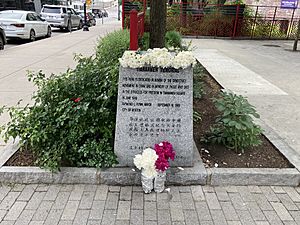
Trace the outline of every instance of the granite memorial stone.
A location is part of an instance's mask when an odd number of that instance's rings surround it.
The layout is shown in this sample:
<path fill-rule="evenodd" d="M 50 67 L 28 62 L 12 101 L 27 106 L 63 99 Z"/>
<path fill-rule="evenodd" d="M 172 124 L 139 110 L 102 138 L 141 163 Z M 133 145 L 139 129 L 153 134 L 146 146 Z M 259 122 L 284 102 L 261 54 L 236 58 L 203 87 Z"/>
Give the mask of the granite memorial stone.
<path fill-rule="evenodd" d="M 175 159 L 170 166 L 193 166 L 193 90 L 192 92 L 193 83 L 192 66 L 184 69 L 149 67 L 144 67 L 136 69 L 120 67 L 118 93 L 116 129 L 114 150 L 118 158 L 119 166 L 133 166 L 133 159 L 136 154 L 140 154 L 145 148 L 149 147 L 153 148 L 155 143 L 159 143 L 163 141 L 167 141 L 171 143 L 176 153 Z"/>

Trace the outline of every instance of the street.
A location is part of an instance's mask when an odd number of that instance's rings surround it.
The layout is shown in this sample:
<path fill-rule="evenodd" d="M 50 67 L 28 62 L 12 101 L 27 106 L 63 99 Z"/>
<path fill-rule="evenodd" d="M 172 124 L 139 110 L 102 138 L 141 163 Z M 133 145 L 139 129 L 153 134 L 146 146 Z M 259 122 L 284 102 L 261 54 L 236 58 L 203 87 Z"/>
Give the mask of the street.
<path fill-rule="evenodd" d="M 108 8 L 107 11 L 109 16 L 102 19 L 103 18 L 96 18 L 96 26 L 98 26 L 102 24 L 110 21 L 117 20 L 117 11 L 118 13 L 117 7 L 111 7 L 113 8 Z M 17 46 L 23 45 L 31 42 L 27 41 L 28 40 L 8 40 L 8 42 L 6 46 L 5 45 L 5 49 L 8 49 Z M 68 32 L 64 30 L 60 30 L 59 28 L 52 28 L 52 37 L 59 36 L 66 33 Z M 83 30 L 79 30 L 73 29 L 72 32 L 80 32 Z M 44 38 L 40 38 L 35 41 L 43 40 L 42 39 Z"/>

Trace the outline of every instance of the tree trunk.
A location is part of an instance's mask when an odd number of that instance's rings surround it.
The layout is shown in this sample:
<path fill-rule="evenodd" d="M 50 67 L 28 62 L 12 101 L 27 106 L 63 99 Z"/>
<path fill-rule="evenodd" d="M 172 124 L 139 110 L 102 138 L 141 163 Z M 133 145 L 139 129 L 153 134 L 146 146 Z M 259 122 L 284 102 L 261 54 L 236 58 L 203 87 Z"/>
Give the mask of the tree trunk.
<path fill-rule="evenodd" d="M 165 45 L 166 15 L 166 11 L 167 9 L 166 4 L 166 0 L 150 0 L 150 48 L 163 48 Z"/>

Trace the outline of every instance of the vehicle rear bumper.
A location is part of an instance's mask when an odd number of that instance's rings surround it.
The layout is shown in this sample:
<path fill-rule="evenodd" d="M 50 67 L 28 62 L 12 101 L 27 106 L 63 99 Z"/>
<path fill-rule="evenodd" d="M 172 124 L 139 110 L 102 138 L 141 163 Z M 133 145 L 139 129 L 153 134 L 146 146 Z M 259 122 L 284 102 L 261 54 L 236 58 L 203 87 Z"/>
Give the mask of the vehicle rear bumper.
<path fill-rule="evenodd" d="M 11 38 L 25 39 L 29 39 L 29 35 L 30 36 L 28 31 L 22 30 L 16 30 L 12 31 L 8 30 L 5 30 L 6 38 L 10 39 Z"/>
<path fill-rule="evenodd" d="M 60 27 L 58 28 L 63 27 L 67 27 L 67 24 L 63 21 L 47 21 L 50 25 L 52 27 Z"/>

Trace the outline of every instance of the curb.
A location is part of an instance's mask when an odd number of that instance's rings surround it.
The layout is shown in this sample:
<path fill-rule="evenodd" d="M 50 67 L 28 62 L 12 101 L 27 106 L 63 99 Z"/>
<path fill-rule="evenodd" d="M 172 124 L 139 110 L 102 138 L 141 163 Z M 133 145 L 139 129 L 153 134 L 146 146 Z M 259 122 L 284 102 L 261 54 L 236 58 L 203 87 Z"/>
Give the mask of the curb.
<path fill-rule="evenodd" d="M 300 182 L 300 174 L 299 170 L 300 166 L 300 160 L 299 156 L 295 152 L 295 150 L 288 145 L 275 131 L 261 120 L 256 121 L 264 130 L 263 134 L 281 153 L 295 168 L 206 168 L 208 178 L 207 179 L 207 184 L 215 186 L 233 185 L 256 185 L 261 186 L 265 185 L 278 186 L 299 186 Z"/>
<path fill-rule="evenodd" d="M 269 126 L 263 121 L 261 119 L 257 119 L 259 120 L 256 120 L 257 124 L 261 126 L 264 131 L 263 133 L 265 137 L 269 140 L 272 145 L 277 148 L 286 159 L 299 171 L 300 171 L 300 157 L 296 151 L 291 147 L 280 137 L 276 131 Z"/>
<path fill-rule="evenodd" d="M 261 186 L 265 185 L 278 186 L 298 186 L 300 181 L 300 175 L 298 170 L 294 168 L 287 168 L 283 169 L 273 168 L 250 168 L 252 169 L 244 168 L 212 168 L 210 172 L 211 173 L 210 182 L 209 184 L 213 186 L 236 185 L 256 185 Z"/>
<path fill-rule="evenodd" d="M 59 172 L 53 172 L 37 167 L 2 166 L 0 169 L 0 183 L 11 183 L 34 184 L 38 183 L 53 184 L 96 184 L 119 185 L 141 185 L 140 172 L 135 170 L 134 168 L 127 168 L 119 167 L 103 169 L 89 168 L 62 167 Z M 195 145 L 194 144 L 195 162 L 194 166 L 180 169 L 178 168 L 172 168 L 167 171 L 167 185 L 179 185 L 206 184 L 207 178 L 207 173 L 201 160 L 200 155 Z"/>
<path fill-rule="evenodd" d="M 216 168 L 205 168 L 202 161 L 199 152 L 194 144 L 195 159 L 193 167 L 184 167 L 186 168 L 174 167 L 170 168 L 167 172 L 167 178 L 166 185 L 210 185 L 214 186 L 235 185 L 251 185 L 294 186 L 298 186 L 300 182 L 300 174 L 297 168 Z M 105 169 L 87 168 L 64 167 L 58 172 L 53 172 L 36 167 L 24 167 L 2 166 L 0 169 L 0 183 L 11 183 L 34 184 L 38 183 L 53 184 L 96 184 L 119 185 L 141 185 L 140 172 L 132 168 L 128 168 L 118 167 Z M 276 140 L 280 146 L 289 147 L 282 141 Z M 14 154 L 10 149 L 11 143 L 6 149 Z M 271 128 L 268 132 L 272 134 Z M 17 146 L 17 141 L 14 145 Z"/>

